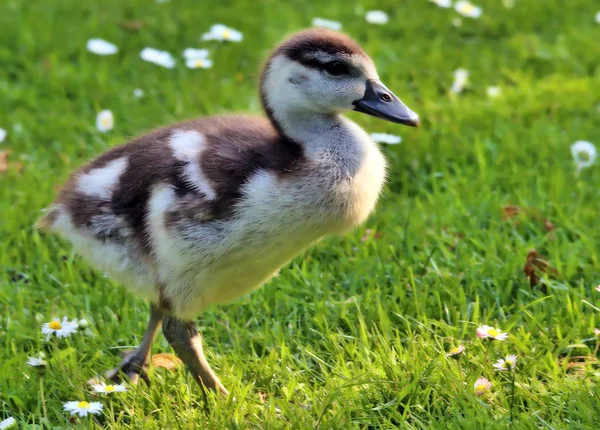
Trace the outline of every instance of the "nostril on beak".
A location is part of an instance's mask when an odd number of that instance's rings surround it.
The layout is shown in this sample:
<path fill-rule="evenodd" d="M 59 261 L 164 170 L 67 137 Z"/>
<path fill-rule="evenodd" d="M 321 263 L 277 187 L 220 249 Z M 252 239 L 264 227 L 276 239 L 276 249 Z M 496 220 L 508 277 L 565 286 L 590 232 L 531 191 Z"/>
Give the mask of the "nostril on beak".
<path fill-rule="evenodd" d="M 390 102 L 392 101 L 392 97 L 387 93 L 383 93 L 380 95 L 380 99 L 385 102 Z"/>

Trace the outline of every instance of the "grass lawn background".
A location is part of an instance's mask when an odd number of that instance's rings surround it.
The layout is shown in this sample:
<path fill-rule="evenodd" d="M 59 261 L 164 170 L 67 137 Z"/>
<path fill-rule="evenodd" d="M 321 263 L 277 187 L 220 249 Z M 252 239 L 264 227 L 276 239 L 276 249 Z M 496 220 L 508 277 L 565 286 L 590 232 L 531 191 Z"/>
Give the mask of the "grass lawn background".
<path fill-rule="evenodd" d="M 221 1 L 79 0 L 3 0 L 0 4 L 0 126 L 9 131 L 0 151 L 10 151 L 8 170 L 0 175 L 0 420 L 9 416 L 43 429 L 73 426 L 61 408 L 64 401 L 93 399 L 85 381 L 119 363 L 119 351 L 136 346 L 145 328 L 149 306 L 91 269 L 62 240 L 34 232 L 32 224 L 73 169 L 95 155 L 142 132 L 183 119 L 235 111 L 260 113 L 256 83 L 258 68 L 268 52 L 284 35 L 308 26 L 316 16 L 337 20 L 372 55 L 383 81 L 422 117 L 422 127 L 414 130 L 356 114 L 349 115 L 369 131 L 401 134 L 404 143 L 382 148 L 390 161 L 389 181 L 378 209 L 365 225 L 345 237 L 326 239 L 290 264 L 264 288 L 227 306 L 212 309 L 198 319 L 209 360 L 232 395 L 230 399 L 210 398 L 206 407 L 200 390 L 184 370 L 154 369 L 151 388 L 142 384 L 121 395 L 99 399 L 106 405 L 102 416 L 74 421 L 79 427 L 156 428 L 506 428 L 511 422 L 518 428 L 598 428 L 600 424 L 598 342 L 593 329 L 600 327 L 600 242 L 600 170 L 597 165 L 576 174 L 569 146 L 580 138 L 600 144 L 600 26 L 594 19 L 600 5 L 590 0 L 517 0 L 510 10 L 500 0 L 478 0 L 484 15 L 453 26 L 457 13 L 424 0 L 334 1 Z M 93 336 L 78 334 L 59 342 L 45 342 L 39 324 L 64 315 L 88 319 Z M 556 269 L 541 275 L 548 289 L 532 288 L 522 270 L 532 247 Z M 218 21 L 245 33 L 241 44 L 200 43 L 199 36 Z M 215 64 L 211 70 L 186 70 L 179 54 L 185 47 L 208 47 Z M 178 66 L 171 71 L 142 61 L 138 52 L 147 45 L 178 55 Z M 118 45 L 119 54 L 103 58 L 85 51 L 87 39 L 101 37 Z M 474 335 L 479 324 L 498 326 L 511 334 L 506 342 L 483 342 Z M 494 371 L 492 364 L 510 352 L 519 355 L 514 384 L 510 375 Z M 470 70 L 469 87 L 460 95 L 449 95 L 453 71 L 460 67 Z M 95 129 L 95 115 L 104 108 L 114 111 L 115 129 L 103 135 Z M 363 13 L 372 8 L 389 12 L 390 22 L 382 27 L 366 24 Z M 42 379 L 25 361 L 42 350 L 47 354 L 48 368 Z M 480 375 L 493 381 L 491 392 L 481 398 L 473 395 L 473 384 Z M 447 349 L 463 343 L 467 349 L 458 361 L 445 356 Z M 492 85 L 502 88 L 501 97 L 488 99 L 485 88 Z M 159 335 L 153 352 L 172 352 Z M 520 214 L 506 220 L 506 206 L 519 206 Z M 143 88 L 146 97 L 135 99 L 133 89 Z"/>

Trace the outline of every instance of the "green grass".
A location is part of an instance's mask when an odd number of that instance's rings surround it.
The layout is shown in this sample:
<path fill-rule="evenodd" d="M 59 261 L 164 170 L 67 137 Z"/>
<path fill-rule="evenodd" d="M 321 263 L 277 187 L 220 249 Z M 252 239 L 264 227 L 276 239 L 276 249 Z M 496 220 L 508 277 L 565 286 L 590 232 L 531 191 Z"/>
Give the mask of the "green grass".
<path fill-rule="evenodd" d="M 368 130 L 402 134 L 403 144 L 383 148 L 391 165 L 388 186 L 376 212 L 364 226 L 344 237 L 328 239 L 296 259 L 265 287 L 230 305 L 209 310 L 199 320 L 209 360 L 233 395 L 228 399 L 210 398 L 207 403 L 186 371 L 153 370 L 151 387 L 136 386 L 126 394 L 104 399 L 105 411 L 97 420 L 78 420 L 75 426 L 129 428 L 425 428 L 600 428 L 598 341 L 592 331 L 600 325 L 600 294 L 592 290 L 600 281 L 600 169 L 595 165 L 577 176 L 569 147 L 578 138 L 600 143 L 600 26 L 593 21 L 599 5 L 587 0 L 517 0 L 514 9 L 506 9 L 499 0 L 479 0 L 484 16 L 453 27 L 456 12 L 422 1 L 212 1 L 172 0 L 164 5 L 147 0 L 3 0 L 0 5 L 0 126 L 10 132 L 0 151 L 10 150 L 10 169 L 0 175 L 0 418 L 14 415 L 25 429 L 70 427 L 61 402 L 92 397 L 84 382 L 119 362 L 118 351 L 137 344 L 145 327 L 149 306 L 91 269 L 62 240 L 34 232 L 32 224 L 73 168 L 108 148 L 146 130 L 186 118 L 232 111 L 260 112 L 256 87 L 257 68 L 271 47 L 287 33 L 308 26 L 315 15 L 335 19 L 372 54 L 382 78 L 424 120 L 421 129 L 404 128 L 356 114 L 350 115 Z M 204 46 L 197 37 L 218 21 L 243 31 L 243 44 L 209 45 L 216 65 L 211 70 L 163 69 L 139 60 L 140 48 L 151 46 L 178 54 L 187 46 Z M 62 342 L 44 342 L 39 324 L 62 315 L 89 320 L 93 337 L 77 334 Z M 547 258 L 558 273 L 546 276 L 547 293 L 530 286 L 522 270 L 531 247 Z M 119 55 L 101 58 L 85 52 L 85 42 L 99 36 L 119 45 Z M 511 334 L 506 342 L 484 343 L 475 337 L 475 328 L 484 323 L 499 326 Z M 471 72 L 469 89 L 454 98 L 448 94 L 453 71 L 460 66 Z M 493 371 L 492 364 L 509 352 L 520 355 L 515 379 Z M 95 131 L 95 114 L 105 108 L 115 113 L 115 130 L 104 135 Z M 362 14 L 369 9 L 386 9 L 392 18 L 387 26 L 366 25 Z M 49 366 L 43 378 L 25 364 L 26 358 L 45 350 Z M 480 375 L 493 380 L 490 396 L 475 397 L 472 384 Z M 445 357 L 446 350 L 463 342 L 467 351 L 458 361 Z M 505 221 L 502 207 L 510 204 L 524 208 L 519 217 Z M 485 94 L 487 85 L 500 85 L 503 95 L 491 101 Z M 140 20 L 141 31 L 124 30 L 119 23 Z M 153 352 L 172 351 L 160 335 Z M 147 93 L 140 101 L 131 96 L 138 86 Z M 545 230 L 546 218 L 556 227 L 552 233 Z"/>

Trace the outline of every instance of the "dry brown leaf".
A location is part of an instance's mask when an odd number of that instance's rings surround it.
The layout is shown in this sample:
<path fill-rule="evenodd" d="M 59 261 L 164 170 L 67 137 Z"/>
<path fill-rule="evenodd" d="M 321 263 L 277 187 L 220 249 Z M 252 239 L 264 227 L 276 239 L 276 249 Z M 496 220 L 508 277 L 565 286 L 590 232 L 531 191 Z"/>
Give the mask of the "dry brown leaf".
<path fill-rule="evenodd" d="M 123 21 L 119 23 L 119 26 L 124 30 L 136 32 L 142 29 L 145 25 L 144 21 L 138 20 L 131 20 L 127 21 Z"/>
<path fill-rule="evenodd" d="M 7 151 L 0 151 L 0 173 L 4 172 L 8 170 L 8 158 L 9 152 Z"/>
<path fill-rule="evenodd" d="M 519 215 L 522 211 L 522 210 L 523 209 L 518 206 L 512 205 L 508 205 L 503 207 L 503 219 L 506 220 L 510 220 L 514 218 Z"/>
<path fill-rule="evenodd" d="M 173 370 L 182 365 L 182 361 L 173 354 L 167 353 L 159 353 L 152 356 L 152 365 L 155 367 L 159 367 L 164 368 L 168 370 Z"/>
<path fill-rule="evenodd" d="M 258 393 L 259 400 L 262 404 L 266 404 L 268 399 L 268 394 L 264 392 L 258 392 L 257 395 Z"/>
<path fill-rule="evenodd" d="M 553 276 L 557 276 L 558 272 L 554 268 L 550 267 L 547 260 L 534 249 L 531 249 L 528 254 L 523 270 L 532 287 L 538 285 L 540 281 L 542 273 L 547 273 Z M 541 287 L 542 291 L 546 292 L 546 285 L 542 284 Z"/>

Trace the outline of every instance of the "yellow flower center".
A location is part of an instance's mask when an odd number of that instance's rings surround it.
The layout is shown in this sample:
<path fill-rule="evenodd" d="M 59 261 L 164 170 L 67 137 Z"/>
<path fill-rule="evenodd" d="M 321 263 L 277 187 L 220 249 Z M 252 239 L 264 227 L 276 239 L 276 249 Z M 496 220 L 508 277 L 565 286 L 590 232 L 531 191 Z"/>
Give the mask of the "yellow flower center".
<path fill-rule="evenodd" d="M 90 408 L 90 403 L 86 401 L 82 401 L 78 403 L 77 407 L 80 409 L 86 409 Z"/>
<path fill-rule="evenodd" d="M 49 328 L 54 330 L 58 330 L 62 329 L 60 322 L 56 321 L 51 321 L 49 324 Z"/>
<path fill-rule="evenodd" d="M 201 59 L 199 59 L 195 61 L 194 64 L 195 67 L 203 67 L 204 65 L 204 61 Z"/>
<path fill-rule="evenodd" d="M 111 120 L 108 116 L 106 117 L 105 117 L 101 120 L 103 125 L 103 126 L 108 127 L 111 125 Z"/>
<path fill-rule="evenodd" d="M 499 331 L 499 330 L 494 329 L 490 329 L 489 331 L 488 329 L 488 334 L 492 337 L 496 337 L 500 334 Z"/>
<path fill-rule="evenodd" d="M 475 8 L 473 4 L 467 3 L 468 4 L 464 4 L 462 9 L 464 13 L 471 13 L 473 12 Z"/>
<path fill-rule="evenodd" d="M 507 359 L 505 362 L 505 366 L 506 368 L 514 366 L 515 363 L 514 362 L 512 359 Z"/>
<path fill-rule="evenodd" d="M 114 385 L 108 385 L 105 387 L 105 391 L 108 392 L 114 392 L 115 390 L 115 389 Z"/>
<path fill-rule="evenodd" d="M 479 384 L 475 386 L 475 389 L 476 393 L 480 393 L 484 392 L 487 388 L 485 384 Z"/>
<path fill-rule="evenodd" d="M 223 39 L 227 40 L 229 39 L 231 35 L 231 31 L 229 30 L 224 30 L 222 35 Z"/>
<path fill-rule="evenodd" d="M 450 353 L 455 354 L 460 352 L 460 347 L 455 347 L 451 349 L 450 352 Z"/>

